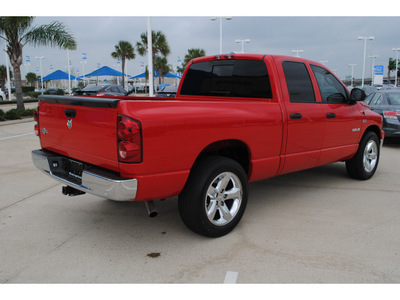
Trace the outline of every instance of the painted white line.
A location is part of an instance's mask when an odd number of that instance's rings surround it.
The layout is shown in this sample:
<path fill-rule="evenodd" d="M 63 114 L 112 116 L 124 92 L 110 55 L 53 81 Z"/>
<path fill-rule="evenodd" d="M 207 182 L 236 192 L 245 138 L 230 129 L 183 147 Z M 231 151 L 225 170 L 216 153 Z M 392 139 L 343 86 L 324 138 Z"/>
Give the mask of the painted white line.
<path fill-rule="evenodd" d="M 237 281 L 238 276 L 238 272 L 227 271 L 224 282 L 224 284 L 235 284 Z"/>
<path fill-rule="evenodd" d="M 19 135 L 13 136 L 2 138 L 0 138 L 0 141 L 3 140 L 11 139 L 20 137 L 30 135 L 35 133 L 33 132 L 29 133 L 27 133 Z"/>

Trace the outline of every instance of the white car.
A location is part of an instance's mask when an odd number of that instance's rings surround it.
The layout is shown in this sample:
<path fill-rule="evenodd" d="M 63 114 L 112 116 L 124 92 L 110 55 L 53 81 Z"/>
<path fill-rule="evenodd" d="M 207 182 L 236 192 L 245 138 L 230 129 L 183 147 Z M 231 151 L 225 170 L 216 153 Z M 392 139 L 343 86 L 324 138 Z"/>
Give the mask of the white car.
<path fill-rule="evenodd" d="M 1 87 L 0 90 L 0 101 L 6 100 L 6 97 L 5 93 L 1 90 Z"/>

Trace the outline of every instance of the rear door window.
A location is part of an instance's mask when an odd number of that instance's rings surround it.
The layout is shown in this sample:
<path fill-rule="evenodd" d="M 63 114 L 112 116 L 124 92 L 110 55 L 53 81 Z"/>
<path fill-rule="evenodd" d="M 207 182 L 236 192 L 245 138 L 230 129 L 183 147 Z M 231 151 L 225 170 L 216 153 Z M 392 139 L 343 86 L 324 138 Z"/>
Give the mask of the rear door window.
<path fill-rule="evenodd" d="M 185 77 L 181 90 L 181 95 L 196 95 L 211 96 L 234 97 L 259 98 L 272 98 L 272 94 L 268 70 L 264 62 L 255 60 L 223 60 L 221 61 L 211 61 L 192 64 Z"/>
<path fill-rule="evenodd" d="M 282 64 L 284 72 L 291 103 L 292 102 L 296 102 L 311 103 L 316 102 L 314 91 L 310 77 L 305 64 L 300 62 L 286 61 Z"/>

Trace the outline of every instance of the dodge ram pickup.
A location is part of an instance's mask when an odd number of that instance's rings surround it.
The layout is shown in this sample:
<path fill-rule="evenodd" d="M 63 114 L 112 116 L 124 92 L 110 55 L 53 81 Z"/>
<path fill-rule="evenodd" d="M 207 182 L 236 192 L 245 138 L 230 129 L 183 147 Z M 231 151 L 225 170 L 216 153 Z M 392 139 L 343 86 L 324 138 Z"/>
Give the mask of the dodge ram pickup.
<path fill-rule="evenodd" d="M 72 196 L 87 193 L 117 201 L 144 201 L 151 217 L 157 215 L 153 201 L 178 196 L 178 208 L 184 224 L 193 231 L 204 236 L 217 237 L 227 234 L 238 224 L 244 213 L 248 199 L 248 183 L 340 161 L 344 161 L 348 176 L 365 181 L 373 176 L 378 166 L 381 145 L 384 135 L 381 116 L 375 113 L 364 103 L 365 93 L 359 89 L 348 90 L 338 78 L 324 66 L 319 63 L 295 57 L 268 55 L 229 54 L 197 58 L 192 60 L 186 68 L 175 98 L 117 96 L 113 97 L 67 96 L 41 96 L 35 116 L 35 133 L 40 139 L 41 149 L 32 151 L 33 163 L 37 168 L 65 185 L 62 189 L 63 194 Z"/>

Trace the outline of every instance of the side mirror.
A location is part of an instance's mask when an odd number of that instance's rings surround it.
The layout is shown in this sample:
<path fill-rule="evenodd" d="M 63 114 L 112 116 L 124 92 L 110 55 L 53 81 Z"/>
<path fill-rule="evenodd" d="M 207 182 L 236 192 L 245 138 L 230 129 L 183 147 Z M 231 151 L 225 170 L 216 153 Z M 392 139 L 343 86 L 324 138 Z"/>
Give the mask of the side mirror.
<path fill-rule="evenodd" d="M 362 101 L 365 100 L 366 96 L 366 94 L 364 90 L 358 88 L 354 88 L 351 90 L 350 99 L 350 104 L 354 104 L 358 101 Z"/>

